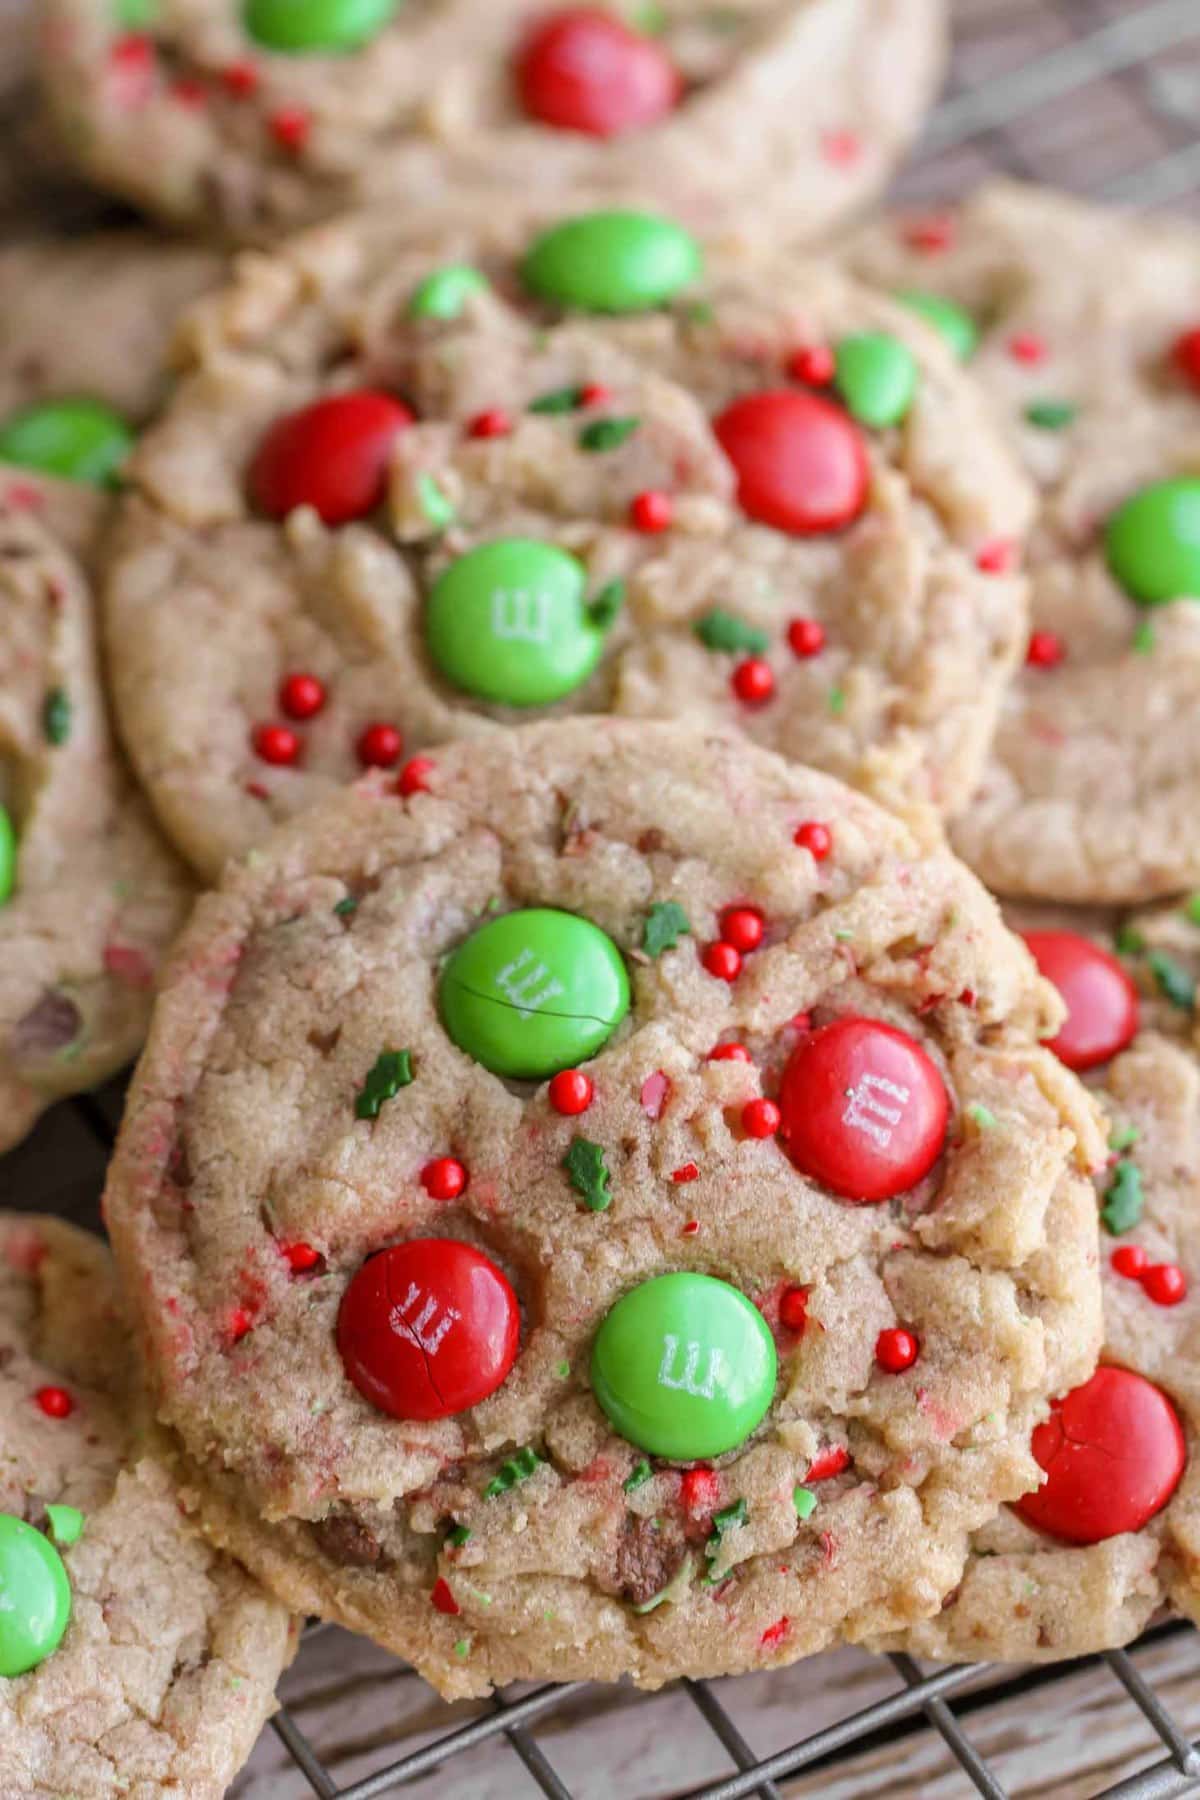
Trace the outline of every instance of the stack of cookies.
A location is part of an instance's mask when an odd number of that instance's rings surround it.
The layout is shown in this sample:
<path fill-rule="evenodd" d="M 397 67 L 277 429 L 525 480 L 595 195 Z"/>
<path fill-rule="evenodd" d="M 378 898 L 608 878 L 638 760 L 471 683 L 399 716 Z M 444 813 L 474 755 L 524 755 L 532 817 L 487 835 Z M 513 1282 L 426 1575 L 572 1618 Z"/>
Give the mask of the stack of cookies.
<path fill-rule="evenodd" d="M 1200 1618 L 1200 1298 L 1200 829 L 1200 236 L 1005 185 L 936 215 L 859 219 L 919 124 L 942 61 L 940 0 L 752 0 L 552 11 L 520 0 L 43 0 L 36 23 L 43 94 L 80 172 L 192 241 L 125 226 L 66 242 L 26 231 L 0 253 L 0 708 L 0 1145 L 140 1054 L 104 1196 L 111 1251 L 48 1218 L 0 1217 L 0 1796 L 221 1795 L 250 1750 L 306 1613 L 367 1633 L 453 1698 L 524 1678 L 663 1681 L 780 1665 L 843 1641 L 955 1659 L 1057 1659 L 1126 1642 L 1168 1605 Z"/>

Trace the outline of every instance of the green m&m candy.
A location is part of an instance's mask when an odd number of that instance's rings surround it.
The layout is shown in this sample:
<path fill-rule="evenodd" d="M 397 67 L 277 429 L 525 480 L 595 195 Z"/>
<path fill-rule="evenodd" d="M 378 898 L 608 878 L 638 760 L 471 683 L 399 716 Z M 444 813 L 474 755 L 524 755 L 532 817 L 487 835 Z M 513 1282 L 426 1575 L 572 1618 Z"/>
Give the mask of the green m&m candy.
<path fill-rule="evenodd" d="M 8 810 L 0 804 L 0 905 L 6 903 L 12 895 L 16 879 L 17 847 L 16 833 Z"/>
<path fill-rule="evenodd" d="M 907 346 L 886 332 L 867 332 L 843 338 L 835 348 L 835 382 L 837 389 L 853 417 L 870 428 L 883 429 L 900 423 L 911 408 L 918 384 L 918 370 L 915 358 Z"/>
<path fill-rule="evenodd" d="M 625 963 L 614 941 L 590 921 L 553 909 L 526 909 L 500 916 L 479 929 L 454 952 L 443 970 L 439 992 L 440 1013 L 447 1032 L 458 1047 L 495 1074 L 517 1079 L 545 1079 L 596 1054 L 628 1012 L 630 991 Z"/>
<path fill-rule="evenodd" d="M 427 602 L 425 627 L 428 650 L 440 673 L 456 688 L 485 700 L 521 708 L 549 704 L 572 692 L 591 675 L 601 656 L 611 618 L 604 609 L 590 610 L 586 598 L 586 571 L 576 558 L 555 546 L 532 539 L 508 538 L 478 546 L 450 564 L 435 582 Z"/>
<path fill-rule="evenodd" d="M 14 1678 L 33 1669 L 58 1649 L 71 1615 L 71 1596 L 69 1580 L 59 1552 L 43 1534 L 13 1515 L 0 1514 L 0 1678 Z"/>
<path fill-rule="evenodd" d="M 632 1444 L 657 1455 L 684 1462 L 716 1456 L 742 1443 L 762 1420 L 774 1396 L 777 1362 L 773 1338 L 760 1312 L 739 1290 L 716 1278 L 682 1271 L 648 1280 L 625 1295 L 610 1311 L 597 1334 L 591 1360 L 591 1382 L 597 1401 L 615 1429 Z"/>
<path fill-rule="evenodd" d="M 525 286 L 538 297 L 564 307 L 593 312 L 620 314 L 652 309 L 663 305 L 699 277 L 703 261 L 697 241 L 671 220 L 647 212 L 616 210 L 593 212 L 572 218 L 547 231 L 534 242 L 521 266 Z"/>
<path fill-rule="evenodd" d="M 918 289 L 907 289 L 897 293 L 895 297 L 907 310 L 923 318 L 940 336 L 958 359 L 965 362 L 973 355 L 978 345 L 979 329 L 971 315 L 961 306 L 945 297 L 930 291 Z"/>
<path fill-rule="evenodd" d="M 482 272 L 467 264 L 456 264 L 437 269 L 420 282 L 410 298 L 408 306 L 409 316 L 416 319 L 453 320 L 460 316 L 467 301 L 472 295 L 486 291 L 490 284 Z"/>
<path fill-rule="evenodd" d="M 391 21 L 399 0 L 245 0 L 244 23 L 248 34 L 268 49 L 294 54 L 350 52 L 374 38 Z"/>
<path fill-rule="evenodd" d="M 1183 597 L 1200 599 L 1200 477 L 1181 477 L 1146 487 L 1126 501 L 1109 519 L 1106 530 L 1106 554 L 1111 574 L 1131 598 L 1144 605 L 1158 605 Z"/>
<path fill-rule="evenodd" d="M 115 486 L 120 467 L 133 445 L 134 437 L 128 425 L 114 410 L 97 400 L 81 398 L 51 401 L 29 407 L 13 415 L 0 426 L 0 460 L 47 475 L 100 487 Z"/>

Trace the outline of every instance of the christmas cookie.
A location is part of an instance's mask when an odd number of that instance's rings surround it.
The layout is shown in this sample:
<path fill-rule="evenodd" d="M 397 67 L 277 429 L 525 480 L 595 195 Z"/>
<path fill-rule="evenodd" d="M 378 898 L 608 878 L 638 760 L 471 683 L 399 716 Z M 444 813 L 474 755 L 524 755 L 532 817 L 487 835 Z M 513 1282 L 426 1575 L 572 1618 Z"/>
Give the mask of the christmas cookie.
<path fill-rule="evenodd" d="M 231 1561 L 211 1550 L 184 1517 L 166 1469 L 150 1455 L 135 1420 L 141 1406 L 107 1252 L 99 1242 L 56 1220 L 5 1212 L 0 1223 L 0 1595 L 0 1792 L 14 1800 L 81 1800 L 185 1794 L 192 1800 L 220 1800 L 274 1707 L 273 1689 L 295 1646 L 289 1615 Z"/>
<path fill-rule="evenodd" d="M 1028 556 L 1034 614 L 1024 672 L 1009 694 L 981 789 L 957 827 L 957 846 L 992 888 L 1009 895 L 1122 904 L 1168 895 L 1200 880 L 1200 838 L 1193 827 L 1200 749 L 1193 727 L 1200 691 L 1200 238 L 1193 225 L 1143 222 L 1051 193 L 1002 185 L 986 189 L 957 212 L 896 220 L 874 228 L 851 250 L 851 266 L 885 284 L 947 338 L 985 388 L 1042 495 Z"/>
<path fill-rule="evenodd" d="M 189 878 L 159 835 L 120 762 L 107 722 L 94 643 L 90 596 L 78 567 L 27 512 L 0 507 L 0 1037 L 0 1148 L 12 1146 L 52 1100 L 92 1087 L 133 1057 L 148 1023 L 157 959 L 182 921 L 190 898 Z"/>
<path fill-rule="evenodd" d="M 1192 1368 L 1200 1274 L 1200 1065 L 1192 1041 L 1195 1000 L 1194 966 L 1160 947 L 1165 920 L 1133 920 L 1111 936 L 1038 926 L 1024 934 L 1042 972 L 1059 986 L 1069 1014 L 1053 1046 L 1072 1068 L 1084 1067 L 1112 1122 L 1107 1165 L 1097 1177 L 1105 1333 L 1102 1365 L 1090 1379 L 1061 1396 L 1031 1439 L 1043 1483 L 979 1532 L 964 1579 L 937 1616 L 919 1625 L 905 1641 L 918 1654 L 955 1659 L 1055 1660 L 1115 1646 L 1133 1639 L 1166 1601 L 1200 1620 L 1200 1385 Z M 1148 980 L 1149 1001 L 1140 999 L 1124 960 Z"/>
<path fill-rule="evenodd" d="M 67 147 L 92 180 L 177 223 L 255 240 L 375 197 L 399 213 L 424 213 L 473 187 L 499 198 L 529 192 L 568 205 L 585 192 L 673 208 L 697 228 L 774 242 L 816 234 L 881 186 L 918 127 L 941 73 L 945 0 L 749 0 L 558 6 L 536 0 L 200 0 L 43 0 L 41 71 Z"/>
<path fill-rule="evenodd" d="M 284 828 L 201 903 L 174 956 L 110 1174 L 106 1204 L 166 1422 L 180 1435 L 206 1528 L 293 1605 L 363 1630 L 407 1657 L 447 1696 L 522 1677 L 662 1680 L 788 1662 L 834 1640 L 929 1615 L 959 1576 L 968 1532 L 1036 1481 L 1028 1440 L 1048 1396 L 1088 1378 L 1100 1339 L 1091 1168 L 1106 1154 L 1096 1115 L 1078 1081 L 1033 1040 L 1059 1017 L 1052 992 L 966 869 L 853 791 L 724 733 L 589 719 L 439 749 L 415 792 L 378 772 Z"/>
<path fill-rule="evenodd" d="M 129 464 L 133 489 L 113 545 L 107 616 L 115 696 L 125 738 L 168 832 L 205 874 L 363 766 L 406 767 L 430 745 L 565 710 L 699 717 L 885 793 L 953 812 L 966 804 L 1025 636 L 1024 583 L 995 553 L 1025 525 L 1030 495 L 951 358 L 921 324 L 822 265 L 705 255 L 697 240 L 660 215 L 623 210 L 582 214 L 544 227 L 468 214 L 428 231 L 372 215 L 316 229 L 269 257 L 246 258 L 232 287 L 191 314 L 191 373 Z"/>

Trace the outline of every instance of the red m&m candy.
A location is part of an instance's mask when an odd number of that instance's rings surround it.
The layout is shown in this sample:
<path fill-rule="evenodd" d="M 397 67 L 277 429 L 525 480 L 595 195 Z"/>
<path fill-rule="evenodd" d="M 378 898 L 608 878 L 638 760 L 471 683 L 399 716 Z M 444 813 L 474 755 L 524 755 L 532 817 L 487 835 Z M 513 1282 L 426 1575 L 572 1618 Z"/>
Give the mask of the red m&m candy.
<path fill-rule="evenodd" d="M 326 525 L 336 525 L 367 516 L 382 500 L 390 448 L 397 433 L 413 421 L 409 409 L 384 392 L 364 389 L 328 397 L 276 421 L 262 441 L 249 470 L 249 491 L 254 504 L 271 518 L 282 518 L 298 506 L 312 506 Z"/>
<path fill-rule="evenodd" d="M 910 1037 L 893 1027 L 865 1017 L 847 1017 L 810 1033 L 793 1051 L 785 1068 L 779 1099 L 782 1116 L 781 1139 L 792 1162 L 803 1172 L 848 1201 L 878 1203 L 907 1190 L 928 1174 L 943 1149 L 950 1105 L 941 1075 L 927 1053 Z"/>
<path fill-rule="evenodd" d="M 1138 1029 L 1138 995 L 1132 980 L 1114 957 L 1097 944 L 1073 932 L 1048 930 L 1024 932 L 1024 939 L 1042 975 L 1056 987 L 1067 1008 L 1067 1018 L 1058 1035 L 1047 1045 L 1069 1068 L 1079 1071 L 1087 1070 L 1113 1057 L 1128 1045 Z"/>
<path fill-rule="evenodd" d="M 367 1261 L 348 1286 L 339 1311 L 336 1340 L 346 1374 L 365 1399 L 380 1410 L 400 1419 L 430 1420 L 453 1416 L 479 1403 L 499 1387 L 512 1367 L 519 1341 L 519 1309 L 513 1289 L 499 1268 L 477 1249 L 453 1239 L 424 1238 L 393 1246 Z"/>
<path fill-rule="evenodd" d="M 549 126 L 604 138 L 614 137 L 653 124 L 674 109 L 681 91 L 680 76 L 662 47 L 652 39 L 631 30 L 623 21 L 601 8 L 581 7 L 557 12 L 542 21 L 526 41 L 516 63 L 516 82 L 526 114 Z"/>
<path fill-rule="evenodd" d="M 1032 1526 L 1073 1544 L 1092 1544 L 1122 1533 L 1137 1531 L 1167 1504 L 1178 1484 L 1187 1461 L 1184 1434 L 1174 1407 L 1161 1390 L 1139 1375 L 1123 1368 L 1101 1367 L 1090 1380 L 1067 1395 L 1031 1437 L 1032 1454 L 1048 1476 L 1041 1488 L 1017 1501 L 1015 1510 Z"/>
<path fill-rule="evenodd" d="M 750 518 L 797 536 L 835 531 L 852 523 L 866 506 L 870 467 L 861 430 L 842 409 L 816 394 L 790 389 L 752 393 L 733 402 L 713 423 L 714 433 L 737 474 L 739 503 Z"/>

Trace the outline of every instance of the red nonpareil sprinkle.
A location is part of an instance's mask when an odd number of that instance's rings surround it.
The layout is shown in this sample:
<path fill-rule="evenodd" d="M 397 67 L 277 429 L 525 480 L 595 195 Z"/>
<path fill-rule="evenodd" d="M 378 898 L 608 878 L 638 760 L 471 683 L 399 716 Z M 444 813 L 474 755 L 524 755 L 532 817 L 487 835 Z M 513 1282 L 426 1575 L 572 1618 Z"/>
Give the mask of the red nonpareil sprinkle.
<path fill-rule="evenodd" d="M 280 709 L 288 718 L 299 721 L 310 719 L 320 713 L 326 703 L 327 696 L 325 687 L 317 677 L 307 673 L 295 673 L 285 678 L 281 684 L 278 699 Z"/>
<path fill-rule="evenodd" d="M 779 1301 L 779 1315 L 781 1323 L 786 1329 L 797 1335 L 802 1335 L 807 1325 L 807 1308 L 809 1293 L 807 1288 L 797 1285 L 786 1288 Z"/>
<path fill-rule="evenodd" d="M 553 1077 L 549 1085 L 549 1099 L 552 1106 L 559 1113 L 568 1116 L 576 1116 L 587 1110 L 593 1102 L 595 1090 L 593 1080 L 580 1070 L 569 1069 L 561 1071 Z"/>
<path fill-rule="evenodd" d="M 1147 1268 L 1149 1261 L 1148 1254 L 1142 1246 L 1133 1244 L 1119 1246 L 1114 1252 L 1110 1260 L 1114 1272 L 1127 1279 L 1139 1279 Z"/>
<path fill-rule="evenodd" d="M 305 147 L 311 133 L 312 121 L 308 112 L 301 107 L 286 107 L 278 110 L 270 117 L 268 124 L 271 136 L 280 148 L 293 154 L 300 154 Z"/>
<path fill-rule="evenodd" d="M 1046 360 L 1049 353 L 1047 344 L 1041 336 L 1032 332 L 1021 332 L 1015 334 L 1009 339 L 1007 347 L 1009 355 L 1016 361 L 1029 366 L 1038 366 Z"/>
<path fill-rule="evenodd" d="M 246 1336 L 252 1328 L 252 1320 L 247 1310 L 241 1307 L 237 1307 L 230 1312 L 226 1321 L 226 1335 L 231 1343 L 236 1343 Z"/>
<path fill-rule="evenodd" d="M 1056 633 L 1046 630 L 1036 630 L 1031 633 L 1027 647 L 1026 662 L 1030 667 L 1051 668 L 1059 664 L 1065 656 L 1065 647 L 1061 639 Z"/>
<path fill-rule="evenodd" d="M 296 1274 L 308 1272 L 317 1266 L 322 1260 L 321 1254 L 315 1247 L 304 1241 L 279 1246 L 291 1270 Z"/>
<path fill-rule="evenodd" d="M 808 618 L 796 618 L 789 624 L 787 636 L 790 647 L 797 657 L 805 660 L 820 654 L 825 647 L 826 635 L 823 627 L 818 621 Z"/>
<path fill-rule="evenodd" d="M 198 78 L 187 76 L 181 76 L 172 81 L 168 89 L 169 96 L 178 104 L 191 108 L 202 108 L 208 103 L 208 90 Z"/>
<path fill-rule="evenodd" d="M 735 667 L 731 677 L 731 686 L 736 697 L 745 705 L 761 705 L 771 699 L 775 689 L 775 678 L 769 663 L 764 658 L 752 657 L 744 660 Z"/>
<path fill-rule="evenodd" d="M 433 773 L 436 764 L 429 758 L 415 757 L 408 760 L 400 771 L 397 783 L 397 790 L 400 795 L 407 798 L 416 793 L 428 791 L 429 776 Z"/>
<path fill-rule="evenodd" d="M 680 1184 L 686 1184 L 698 1180 L 701 1171 L 695 1162 L 689 1162 L 672 1171 L 670 1178 L 673 1183 Z"/>
<path fill-rule="evenodd" d="M 656 1070 L 642 1084 L 639 1098 L 642 1109 L 649 1118 L 656 1121 L 661 1115 L 671 1090 L 670 1078 L 661 1070 Z"/>
<path fill-rule="evenodd" d="M 492 439 L 504 437 L 512 434 L 513 424 L 511 416 L 502 408 L 491 408 L 480 412 L 471 419 L 468 426 L 468 436 L 474 439 Z"/>
<path fill-rule="evenodd" d="M 1148 1265 L 1140 1277 L 1142 1288 L 1147 1297 L 1157 1305 L 1172 1306 L 1181 1302 L 1187 1296 L 1188 1286 L 1183 1270 L 1172 1262 Z"/>
<path fill-rule="evenodd" d="M 708 1054 L 707 1061 L 734 1061 L 748 1063 L 752 1060 L 748 1049 L 737 1041 L 717 1044 Z"/>
<path fill-rule="evenodd" d="M 1186 331 L 1178 337 L 1172 348 L 1171 357 L 1177 370 L 1194 390 L 1200 395 L 1200 325 Z"/>
<path fill-rule="evenodd" d="M 451 1616 L 458 1616 L 461 1610 L 446 1580 L 439 1577 L 435 1583 L 430 1595 L 431 1606 L 440 1613 Z"/>
<path fill-rule="evenodd" d="M 808 1468 L 805 1478 L 805 1482 L 816 1482 L 833 1477 L 843 1472 L 850 1464 L 850 1454 L 844 1446 L 832 1445 L 820 1451 Z"/>
<path fill-rule="evenodd" d="M 46 1417 L 62 1420 L 70 1416 L 74 1409 L 74 1403 L 68 1391 L 60 1386 L 47 1385 L 38 1389 L 34 1396 L 35 1402 Z"/>
<path fill-rule="evenodd" d="M 243 784 L 243 790 L 247 795 L 260 801 L 266 801 L 270 799 L 270 790 L 263 783 L 256 781 L 248 781 Z"/>
<path fill-rule="evenodd" d="M 220 72 L 220 80 L 227 93 L 234 98 L 248 98 L 257 92 L 260 82 L 260 76 L 257 67 L 249 61 L 243 60 L 226 65 Z"/>
<path fill-rule="evenodd" d="M 43 511 L 46 503 L 46 496 L 44 491 L 31 482 L 15 481 L 8 486 L 3 495 L 4 503 L 14 509 L 33 512 Z"/>
<path fill-rule="evenodd" d="M 607 403 L 612 397 L 611 389 L 604 384 L 597 382 L 591 382 L 583 385 L 580 389 L 578 399 L 580 407 L 588 407 L 597 406 Z"/>
<path fill-rule="evenodd" d="M 109 63 L 123 72 L 148 69 L 154 65 L 156 52 L 152 39 L 145 34 L 129 33 L 118 38 L 113 44 L 109 52 Z"/>
<path fill-rule="evenodd" d="M 731 983 L 737 979 L 742 967 L 742 956 L 734 945 L 721 941 L 717 941 L 707 946 L 702 955 L 702 963 L 707 972 L 719 979 Z"/>
<path fill-rule="evenodd" d="M 748 1102 L 743 1108 L 741 1116 L 742 1128 L 749 1138 L 764 1139 L 774 1136 L 779 1128 L 781 1115 L 777 1103 L 765 1098 L 757 1098 Z"/>
<path fill-rule="evenodd" d="M 467 1185 L 468 1177 L 466 1168 L 459 1160 L 448 1157 L 433 1159 L 421 1171 L 421 1183 L 432 1199 L 446 1201 L 455 1199 L 463 1193 Z"/>
<path fill-rule="evenodd" d="M 794 351 L 787 360 L 786 371 L 791 378 L 811 386 L 825 387 L 833 380 L 836 367 L 833 351 L 825 346 L 805 346 Z"/>
<path fill-rule="evenodd" d="M 817 862 L 824 861 L 832 851 L 832 834 L 829 828 L 821 822 L 809 821 L 800 825 L 794 834 L 793 841 L 797 847 L 807 850 Z"/>
<path fill-rule="evenodd" d="M 402 735 L 396 727 L 388 723 L 376 722 L 368 725 L 361 733 L 356 742 L 355 749 L 358 760 L 364 768 L 378 767 L 388 769 L 394 767 L 400 758 L 403 746 Z"/>
<path fill-rule="evenodd" d="M 668 529 L 673 521 L 673 503 L 670 495 L 660 490 L 645 490 L 634 497 L 630 505 L 629 513 L 630 523 L 635 530 L 648 535 L 658 534 Z"/>
<path fill-rule="evenodd" d="M 956 239 L 956 221 L 953 214 L 942 213 L 925 215 L 906 221 L 902 228 L 903 241 L 911 248 L 927 255 L 941 254 L 950 249 Z"/>
<path fill-rule="evenodd" d="M 1016 568 L 1020 549 L 1012 539 L 997 539 L 989 541 L 980 547 L 976 554 L 976 566 L 981 572 L 991 574 L 1009 574 Z"/>
<path fill-rule="evenodd" d="M 759 948 L 764 934 L 764 923 L 762 914 L 755 909 L 747 907 L 734 907 L 726 910 L 721 919 L 722 940 L 734 946 L 739 952 L 747 953 Z"/>
<path fill-rule="evenodd" d="M 911 1367 L 918 1358 L 919 1346 L 916 1336 L 905 1328 L 888 1328 L 880 1332 L 876 1341 L 875 1358 L 880 1368 L 889 1373 L 899 1373 Z"/>
<path fill-rule="evenodd" d="M 156 80 L 156 51 L 152 40 L 145 35 L 133 33 L 119 37 L 110 50 L 108 67 L 111 99 L 120 108 L 137 108 L 150 98 Z"/>
<path fill-rule="evenodd" d="M 826 161 L 838 167 L 849 167 L 854 165 L 860 160 L 862 153 L 862 143 L 860 137 L 852 130 L 843 129 L 824 132 L 821 138 L 822 154 Z"/>
<path fill-rule="evenodd" d="M 264 724 L 255 728 L 252 737 L 253 748 L 261 760 L 273 766 L 288 766 L 297 763 L 301 752 L 301 741 L 297 733 L 284 725 Z"/>
<path fill-rule="evenodd" d="M 770 1650 L 778 1646 L 786 1636 L 790 1628 L 790 1620 L 788 1616 L 784 1615 L 764 1631 L 760 1639 L 760 1647 Z"/>
<path fill-rule="evenodd" d="M 683 1472 L 680 1485 L 680 1501 L 685 1510 L 693 1514 L 709 1513 L 717 1507 L 720 1499 L 720 1481 L 713 1470 L 705 1468 L 696 1468 Z"/>

